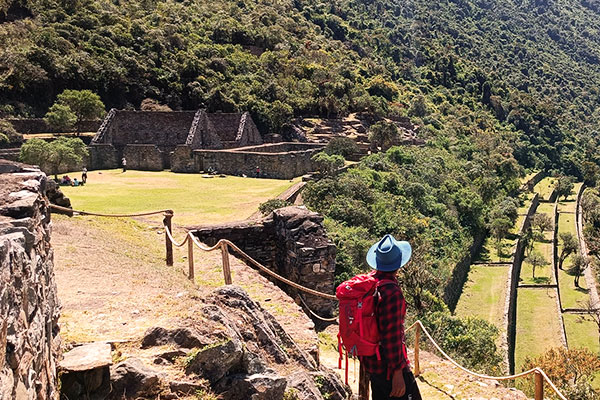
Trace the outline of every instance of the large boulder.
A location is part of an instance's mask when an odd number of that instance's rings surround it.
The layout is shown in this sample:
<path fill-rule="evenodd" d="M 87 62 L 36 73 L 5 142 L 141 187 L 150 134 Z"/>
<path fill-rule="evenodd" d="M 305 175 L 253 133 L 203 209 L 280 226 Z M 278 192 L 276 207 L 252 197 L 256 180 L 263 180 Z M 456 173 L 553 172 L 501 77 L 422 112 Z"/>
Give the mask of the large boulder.
<path fill-rule="evenodd" d="M 229 285 L 216 289 L 208 300 L 212 304 L 204 307 L 203 311 L 208 319 L 219 322 L 226 327 L 229 337 L 236 337 L 246 345 L 248 351 L 257 354 L 261 354 L 279 364 L 285 364 L 293 361 L 310 370 L 317 370 L 317 364 L 311 356 L 299 347 L 272 315 L 264 310 L 258 303 L 254 302 L 242 288 L 233 285 Z"/>
<path fill-rule="evenodd" d="M 112 367 L 110 371 L 112 389 L 110 398 L 117 399 L 156 398 L 154 397 L 160 390 L 160 379 L 158 373 L 148 368 L 138 358 L 130 358 Z"/>

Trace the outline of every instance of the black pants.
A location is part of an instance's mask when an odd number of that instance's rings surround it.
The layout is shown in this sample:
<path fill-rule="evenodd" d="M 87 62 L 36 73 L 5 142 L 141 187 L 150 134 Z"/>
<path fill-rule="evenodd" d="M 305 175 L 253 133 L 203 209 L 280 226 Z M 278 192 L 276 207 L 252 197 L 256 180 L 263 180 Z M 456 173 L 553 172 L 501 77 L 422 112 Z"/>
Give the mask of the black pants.
<path fill-rule="evenodd" d="M 372 400 L 391 400 L 395 399 L 402 400 L 422 400 L 415 377 L 408 367 L 403 370 L 403 375 L 406 388 L 405 394 L 401 397 L 390 397 L 390 393 L 392 389 L 392 381 L 387 379 L 386 374 L 371 374 L 370 377 L 372 396 Z"/>

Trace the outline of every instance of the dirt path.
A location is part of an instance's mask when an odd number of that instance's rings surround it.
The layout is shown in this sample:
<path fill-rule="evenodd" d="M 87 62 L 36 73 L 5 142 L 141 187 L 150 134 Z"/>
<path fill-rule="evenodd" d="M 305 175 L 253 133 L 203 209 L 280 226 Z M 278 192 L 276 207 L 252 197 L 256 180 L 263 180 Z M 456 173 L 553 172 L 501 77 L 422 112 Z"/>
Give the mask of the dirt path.
<path fill-rule="evenodd" d="M 146 222 L 129 219 L 114 219 L 82 217 L 69 218 L 53 215 L 52 243 L 54 250 L 56 277 L 59 297 L 63 308 L 61 319 L 61 334 L 65 342 L 118 341 L 138 340 L 148 328 L 155 326 L 172 326 L 184 320 L 189 324 L 202 324 L 198 312 L 202 305 L 201 299 L 223 283 L 221 268 L 221 256 L 219 252 L 205 253 L 197 251 L 195 256 L 196 274 L 196 286 L 187 279 L 184 272 L 187 268 L 187 248 L 174 250 L 175 266 L 167 267 L 164 261 L 164 236 L 161 229 Z M 242 286 L 251 296 L 274 315 L 303 348 L 309 350 L 316 345 L 316 336 L 312 322 L 286 294 L 265 278 L 231 256 L 231 265 L 234 284 Z M 180 237 L 182 232 L 175 228 L 175 235 Z"/>

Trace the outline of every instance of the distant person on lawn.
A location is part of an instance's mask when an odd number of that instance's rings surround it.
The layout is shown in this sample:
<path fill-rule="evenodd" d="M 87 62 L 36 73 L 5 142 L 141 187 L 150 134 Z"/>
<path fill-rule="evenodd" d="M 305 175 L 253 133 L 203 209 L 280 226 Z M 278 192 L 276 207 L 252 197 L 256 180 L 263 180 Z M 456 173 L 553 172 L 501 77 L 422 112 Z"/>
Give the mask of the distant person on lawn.
<path fill-rule="evenodd" d="M 82 171 L 81 183 L 84 184 L 87 182 L 87 169 L 85 166 Z"/>
<path fill-rule="evenodd" d="M 372 395 L 373 400 L 403 399 L 410 400 L 421 400 L 421 396 L 414 376 L 411 371 L 405 341 L 404 323 L 406 311 L 406 302 L 401 289 L 397 281 L 397 273 L 410 259 L 412 252 L 411 245 L 405 241 L 397 241 L 393 236 L 388 234 L 370 248 L 367 254 L 367 263 L 375 270 L 374 277 L 379 280 L 390 280 L 396 283 L 380 285 L 378 291 L 378 302 L 376 308 L 377 323 L 380 336 L 380 361 L 376 355 L 359 357 L 370 376 Z"/>
<path fill-rule="evenodd" d="M 121 163 L 122 161 L 122 172 L 125 173 L 126 171 L 127 162 L 125 157 L 123 157 Z"/>

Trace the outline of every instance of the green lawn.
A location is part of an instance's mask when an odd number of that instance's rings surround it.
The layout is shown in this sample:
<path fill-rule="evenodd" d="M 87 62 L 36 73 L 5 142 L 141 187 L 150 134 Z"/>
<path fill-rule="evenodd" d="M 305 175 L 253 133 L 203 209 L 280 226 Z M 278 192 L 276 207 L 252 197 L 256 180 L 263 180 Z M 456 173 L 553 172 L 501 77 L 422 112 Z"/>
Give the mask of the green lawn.
<path fill-rule="evenodd" d="M 523 288 L 519 288 L 517 296 L 517 319 L 515 353 L 515 370 L 519 372 L 526 357 L 536 357 L 542 354 L 550 348 L 561 346 L 561 330 L 556 301 L 556 290 L 552 289 Z"/>
<path fill-rule="evenodd" d="M 502 239 L 501 244 L 501 249 L 499 254 L 496 245 L 496 240 L 493 238 L 488 236 L 485 240 L 483 244 L 480 252 L 477 257 L 477 261 L 486 262 L 504 262 L 509 263 L 512 257 L 513 248 L 515 244 L 516 237 L 512 235 L 508 238 Z"/>
<path fill-rule="evenodd" d="M 585 278 L 580 278 L 580 288 L 575 287 L 574 282 L 574 276 L 568 272 L 572 265 L 573 254 L 563 262 L 563 270 L 558 270 L 558 277 L 561 293 L 561 300 L 563 308 L 574 308 L 581 307 L 579 303 L 587 301 L 588 296 Z M 559 233 L 570 233 L 576 236 L 575 216 L 576 202 L 576 194 L 582 183 L 578 183 L 571 194 L 566 201 L 559 202 L 559 210 L 560 210 L 558 227 Z M 558 249 L 558 255 L 562 249 L 562 244 L 559 238 Z"/>
<path fill-rule="evenodd" d="M 165 209 L 173 209 L 175 214 L 173 222 L 179 225 L 201 225 L 246 219 L 256 211 L 260 203 L 279 195 L 300 179 L 292 181 L 268 179 L 258 179 L 228 176 L 224 177 L 203 178 L 201 174 L 184 174 L 165 171 L 157 172 L 130 170 L 123 174 L 120 170 L 88 171 L 88 183 L 82 187 L 61 187 L 66 196 L 70 198 L 74 209 L 91 212 L 108 213 L 132 213 Z M 160 223 L 163 217 L 157 216 L 151 219 Z M 80 177 L 80 173 L 71 173 L 71 177 Z"/>
<path fill-rule="evenodd" d="M 550 284 L 555 283 L 554 273 L 552 267 L 552 245 L 551 240 L 552 232 L 546 234 L 546 242 L 535 242 L 533 251 L 538 252 L 544 256 L 548 264 L 545 266 L 536 268 L 535 279 L 533 277 L 533 268 L 526 258 L 522 264 L 520 275 L 520 283 L 525 284 Z"/>
<path fill-rule="evenodd" d="M 491 266 L 489 267 L 472 265 L 469 273 L 468 278 L 456 308 L 456 314 L 460 316 L 473 316 L 482 318 L 495 325 L 501 331 L 505 330 L 503 319 L 503 315 L 506 296 L 506 281 L 508 277 L 508 271 L 509 267 Z"/>
<path fill-rule="evenodd" d="M 582 321 L 582 319 L 579 315 L 573 314 L 565 314 L 563 315 L 569 348 L 576 348 L 580 347 L 587 348 L 595 353 L 600 353 L 600 348 L 598 338 L 598 329 L 594 322 L 588 320 Z"/>
<path fill-rule="evenodd" d="M 554 187 L 556 183 L 556 178 L 550 177 L 546 177 L 539 182 L 534 188 L 534 192 L 538 193 L 540 196 L 540 200 L 548 201 L 553 191 Z"/>

